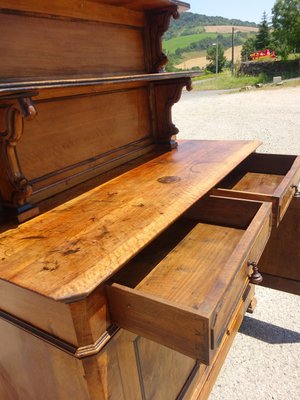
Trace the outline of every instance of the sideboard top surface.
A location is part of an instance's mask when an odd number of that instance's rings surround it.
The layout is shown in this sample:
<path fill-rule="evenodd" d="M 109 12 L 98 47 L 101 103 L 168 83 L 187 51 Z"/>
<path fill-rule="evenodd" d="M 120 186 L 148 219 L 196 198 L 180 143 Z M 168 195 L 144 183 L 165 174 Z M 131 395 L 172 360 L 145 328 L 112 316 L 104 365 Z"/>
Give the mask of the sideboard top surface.
<path fill-rule="evenodd" d="M 12 227 L 0 234 L 0 278 L 7 281 L 58 301 L 71 302 L 85 297 L 120 268 L 171 224 L 193 204 L 216 184 L 260 145 L 258 141 L 182 141 L 177 149 L 166 153 L 108 182 L 21 225 Z"/>

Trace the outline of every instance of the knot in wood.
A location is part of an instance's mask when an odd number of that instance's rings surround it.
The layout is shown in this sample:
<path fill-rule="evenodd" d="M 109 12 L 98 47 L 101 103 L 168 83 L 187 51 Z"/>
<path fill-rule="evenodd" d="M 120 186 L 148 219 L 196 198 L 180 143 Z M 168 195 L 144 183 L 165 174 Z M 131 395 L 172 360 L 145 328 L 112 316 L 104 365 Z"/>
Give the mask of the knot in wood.
<path fill-rule="evenodd" d="M 181 178 L 177 176 L 165 176 L 158 179 L 159 184 L 160 183 L 167 184 L 169 184 L 181 181 Z"/>

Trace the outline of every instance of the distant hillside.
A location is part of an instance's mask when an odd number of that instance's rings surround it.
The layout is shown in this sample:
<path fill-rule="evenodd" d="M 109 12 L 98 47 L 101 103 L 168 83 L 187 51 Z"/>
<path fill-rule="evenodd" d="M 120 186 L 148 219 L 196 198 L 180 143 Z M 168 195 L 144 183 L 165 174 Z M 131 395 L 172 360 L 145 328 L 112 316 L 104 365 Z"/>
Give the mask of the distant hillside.
<path fill-rule="evenodd" d="M 196 44 L 198 42 L 205 43 L 204 48 L 206 48 L 207 44 L 214 43 L 212 42 L 216 41 L 217 35 L 216 33 L 210 33 L 202 32 L 202 33 L 183 36 L 175 37 L 171 39 L 164 41 L 163 46 L 164 49 L 168 54 L 177 52 L 177 54 L 179 53 L 179 49 L 187 48 L 189 46 L 194 43 Z M 222 37 L 229 37 L 229 46 L 231 42 L 231 35 L 229 34 L 224 34 L 226 35 L 222 35 Z M 207 41 L 210 40 L 210 42 Z"/>
<path fill-rule="evenodd" d="M 201 33 L 205 31 L 205 26 L 217 26 L 215 25 L 232 26 L 257 27 L 256 23 L 247 21 L 243 21 L 236 19 L 228 19 L 223 17 L 217 16 L 215 17 L 192 13 L 190 12 L 186 12 L 181 15 L 180 19 L 175 21 L 173 20 L 171 21 L 170 28 L 164 37 L 165 41 L 175 37 L 182 36 L 197 34 Z"/>

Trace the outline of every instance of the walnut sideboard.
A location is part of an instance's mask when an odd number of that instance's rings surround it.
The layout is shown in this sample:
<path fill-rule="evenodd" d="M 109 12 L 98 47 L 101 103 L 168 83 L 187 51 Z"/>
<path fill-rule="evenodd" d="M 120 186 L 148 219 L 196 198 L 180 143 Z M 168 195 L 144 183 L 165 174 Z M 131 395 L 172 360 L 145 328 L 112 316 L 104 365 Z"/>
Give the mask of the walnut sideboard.
<path fill-rule="evenodd" d="M 161 0 L 59 0 L 0 0 L 0 221 L 0 400 L 194 400 L 207 398 L 247 310 L 254 311 L 254 286 L 258 284 L 299 294 L 300 247 L 298 241 L 300 226 L 300 157 L 257 153 L 258 141 L 175 141 L 177 129 L 172 122 L 171 108 L 180 98 L 183 87 L 191 90 L 191 72 L 170 73 L 162 72 L 167 59 L 162 50 L 162 37 L 168 28 L 171 17 L 176 18 L 189 6 L 181 1 Z"/>

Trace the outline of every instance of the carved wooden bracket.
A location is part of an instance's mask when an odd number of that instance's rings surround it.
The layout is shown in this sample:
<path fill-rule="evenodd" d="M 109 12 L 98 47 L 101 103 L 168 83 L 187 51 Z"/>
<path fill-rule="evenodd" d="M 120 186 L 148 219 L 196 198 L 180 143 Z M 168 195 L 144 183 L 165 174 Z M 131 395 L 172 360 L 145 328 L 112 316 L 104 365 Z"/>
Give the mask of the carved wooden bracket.
<path fill-rule="evenodd" d="M 177 134 L 179 131 L 172 121 L 172 109 L 173 105 L 179 101 L 181 97 L 182 91 L 185 86 L 188 91 L 192 90 L 192 83 L 191 78 L 181 78 L 171 82 L 159 84 L 161 83 L 157 83 L 154 87 L 156 102 L 155 104 L 157 120 L 156 133 L 158 143 L 170 146 L 171 149 L 177 146 L 176 142 L 171 140 L 172 136 Z"/>
<path fill-rule="evenodd" d="M 167 56 L 163 53 L 162 46 L 162 36 L 169 28 L 171 17 L 178 19 L 180 15 L 178 11 L 178 6 L 175 5 L 164 9 L 156 10 L 149 12 L 147 17 L 148 35 L 148 45 L 149 47 L 148 52 L 151 56 L 149 62 L 148 70 L 153 73 L 157 72 L 161 72 L 165 64 L 167 64 L 168 60 Z"/>
<path fill-rule="evenodd" d="M 11 102 L 0 105 L 0 142 L 1 146 L 0 153 L 0 188 L 1 198 L 3 205 L 16 208 L 22 206 L 27 202 L 28 198 L 32 193 L 32 188 L 30 184 L 23 174 L 18 158 L 16 147 L 23 133 L 24 127 L 24 119 L 31 120 L 35 117 L 37 113 L 33 103 L 30 97 L 17 98 L 12 104 Z"/>

